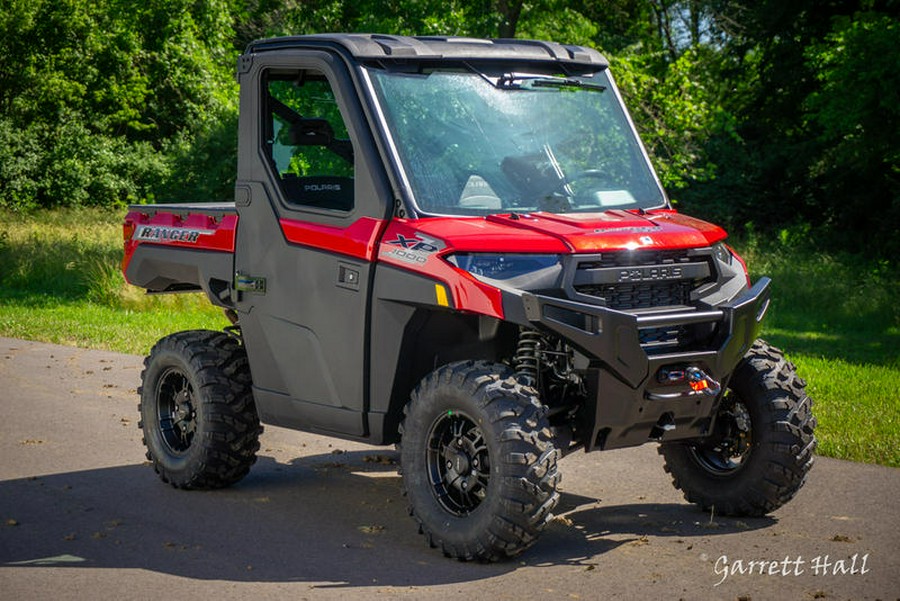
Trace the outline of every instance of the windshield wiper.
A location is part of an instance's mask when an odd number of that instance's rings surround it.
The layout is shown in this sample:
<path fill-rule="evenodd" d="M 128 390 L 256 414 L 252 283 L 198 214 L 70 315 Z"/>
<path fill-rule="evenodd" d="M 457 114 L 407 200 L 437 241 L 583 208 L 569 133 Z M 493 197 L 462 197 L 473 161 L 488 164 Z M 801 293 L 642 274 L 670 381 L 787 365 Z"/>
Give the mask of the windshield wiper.
<path fill-rule="evenodd" d="M 601 92 L 605 90 L 606 86 L 596 83 L 570 77 L 561 77 L 509 74 L 500 77 L 496 83 L 496 88 L 505 89 L 528 90 L 538 88 L 546 88 L 566 90 L 573 89 L 581 89 Z"/>

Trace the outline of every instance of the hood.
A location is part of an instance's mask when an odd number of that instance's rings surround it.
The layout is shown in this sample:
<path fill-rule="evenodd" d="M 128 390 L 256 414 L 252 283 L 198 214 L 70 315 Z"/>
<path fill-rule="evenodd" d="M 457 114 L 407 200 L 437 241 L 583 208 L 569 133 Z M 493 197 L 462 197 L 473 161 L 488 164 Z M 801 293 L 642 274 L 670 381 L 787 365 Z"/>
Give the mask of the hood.
<path fill-rule="evenodd" d="M 724 239 L 727 235 L 722 228 L 678 213 L 673 210 L 656 210 L 642 213 L 635 211 L 613 210 L 600 213 L 580 213 L 558 214 L 539 212 L 526 215 L 512 214 L 500 214 L 474 218 L 426 218 L 407 222 L 418 231 L 441 240 L 454 250 L 468 252 L 530 252 L 553 253 L 588 253 L 617 250 L 650 249 L 669 249 L 706 247 Z"/>

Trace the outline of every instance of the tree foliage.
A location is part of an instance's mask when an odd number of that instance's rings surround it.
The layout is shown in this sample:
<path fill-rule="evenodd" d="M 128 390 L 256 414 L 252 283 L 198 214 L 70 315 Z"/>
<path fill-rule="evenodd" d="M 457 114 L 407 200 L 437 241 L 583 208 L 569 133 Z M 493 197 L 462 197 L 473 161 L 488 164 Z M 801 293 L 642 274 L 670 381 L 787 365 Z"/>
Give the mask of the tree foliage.
<path fill-rule="evenodd" d="M 236 124 L 236 87 L 231 70 L 236 54 L 232 49 L 231 6 L 222 0 L 197 3 L 186 0 L 105 0 L 90 2 L 83 0 L 4 0 L 0 16 L 0 52 L 6 59 L 0 67 L 0 205 L 17 208 L 116 204 L 151 199 L 172 186 L 173 177 L 183 175 L 187 163 L 199 164 L 194 154 L 177 152 L 187 144 L 202 154 L 204 147 L 214 146 L 221 122 Z M 230 197 L 227 180 L 220 189 L 202 188 L 224 198 Z M 222 158 L 234 157 L 231 148 Z M 219 137 L 233 138 L 228 131 Z"/>
<path fill-rule="evenodd" d="M 900 22 L 881 14 L 864 12 L 853 19 L 844 17 L 837 19 L 824 41 L 811 47 L 806 54 L 806 59 L 819 85 L 805 100 L 805 118 L 816 150 L 808 166 L 811 182 L 820 195 L 837 194 L 843 201 L 835 207 L 824 201 L 819 203 L 835 224 L 853 230 L 866 229 L 866 221 L 872 217 L 892 223 L 900 221 L 900 79 Z"/>
<path fill-rule="evenodd" d="M 900 215 L 900 73 L 900 30 L 897 0 L 606 0 L 352 0 L 0 0 L 0 206 L 19 208 L 108 204 L 152 200 L 229 199 L 234 178 L 237 99 L 233 70 L 235 59 L 250 40 L 275 35 L 336 31 L 487 37 L 525 37 L 596 46 L 607 54 L 637 126 L 671 196 L 686 209 L 734 227 L 797 227 L 826 235 L 836 243 L 882 253 L 897 251 L 895 224 Z"/>

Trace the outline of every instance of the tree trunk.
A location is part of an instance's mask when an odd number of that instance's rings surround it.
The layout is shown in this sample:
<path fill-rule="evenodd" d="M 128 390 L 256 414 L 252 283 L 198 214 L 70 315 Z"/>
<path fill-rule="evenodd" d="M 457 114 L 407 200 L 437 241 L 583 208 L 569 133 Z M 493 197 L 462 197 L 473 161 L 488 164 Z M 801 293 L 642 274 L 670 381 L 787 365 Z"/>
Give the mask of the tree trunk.
<path fill-rule="evenodd" d="M 517 25 L 523 6 L 523 0 L 498 0 L 498 8 L 501 18 L 499 25 L 498 32 L 500 38 L 514 38 L 515 36 Z"/>

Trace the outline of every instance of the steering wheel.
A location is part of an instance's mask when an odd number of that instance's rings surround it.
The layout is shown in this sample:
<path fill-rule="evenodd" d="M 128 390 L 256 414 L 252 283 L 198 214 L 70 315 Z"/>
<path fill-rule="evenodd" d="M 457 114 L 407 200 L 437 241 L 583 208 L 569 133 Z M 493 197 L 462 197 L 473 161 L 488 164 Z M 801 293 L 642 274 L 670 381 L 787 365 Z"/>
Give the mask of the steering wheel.
<path fill-rule="evenodd" d="M 573 176 L 564 176 L 564 178 L 554 182 L 552 186 L 538 194 L 538 203 L 539 207 L 547 207 L 540 210 L 548 210 L 552 212 L 563 212 L 572 208 L 575 197 L 574 191 L 569 187 L 575 182 L 585 179 L 599 179 L 608 177 L 607 173 L 599 169 L 588 169 L 577 173 Z"/>
<path fill-rule="evenodd" d="M 581 179 L 599 179 L 608 177 L 608 173 L 599 169 L 588 169 L 580 172 L 571 177 L 565 176 L 562 182 L 562 186 L 568 186 Z"/>

